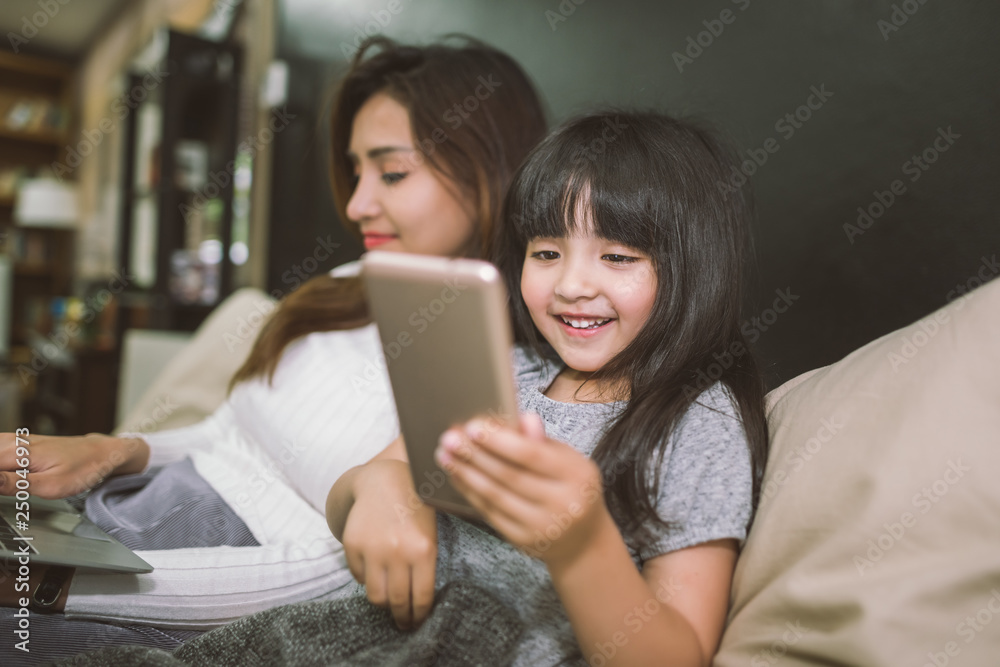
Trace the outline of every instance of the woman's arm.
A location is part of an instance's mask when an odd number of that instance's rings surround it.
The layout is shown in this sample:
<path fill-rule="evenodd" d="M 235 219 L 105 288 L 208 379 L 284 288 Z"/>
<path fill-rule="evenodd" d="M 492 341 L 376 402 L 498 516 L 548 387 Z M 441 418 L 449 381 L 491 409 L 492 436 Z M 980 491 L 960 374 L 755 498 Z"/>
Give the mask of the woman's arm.
<path fill-rule="evenodd" d="M 16 471 L 27 467 L 31 493 L 44 498 L 64 498 L 86 491 L 110 476 L 140 472 L 146 467 L 151 451 L 144 439 L 137 437 L 119 437 L 95 433 L 71 437 L 34 435 L 16 437 L 13 433 L 0 434 L 0 495 L 14 495 L 17 489 L 15 484 L 19 478 Z"/>
<path fill-rule="evenodd" d="M 196 450 L 212 448 L 227 440 L 227 435 L 237 429 L 235 417 L 231 404 L 227 401 L 218 407 L 214 413 L 197 423 L 178 428 L 147 433 L 119 433 L 118 437 L 139 437 L 149 445 L 149 455 L 147 464 L 140 472 L 149 467 L 157 467 L 180 461 Z"/>
<path fill-rule="evenodd" d="M 224 402 L 212 415 L 196 424 L 160 432 L 146 433 L 121 433 L 115 436 L 94 433 L 83 436 L 56 436 L 30 435 L 18 442 L 13 433 L 0 434 L 0 495 L 13 495 L 15 491 L 16 473 L 25 457 L 18 455 L 18 447 L 27 440 L 29 480 L 33 494 L 46 498 L 65 498 L 90 489 L 109 476 L 144 472 L 149 466 L 160 466 L 181 460 L 192 451 L 209 448 L 224 441 L 227 430 L 234 427 L 232 408 Z"/>

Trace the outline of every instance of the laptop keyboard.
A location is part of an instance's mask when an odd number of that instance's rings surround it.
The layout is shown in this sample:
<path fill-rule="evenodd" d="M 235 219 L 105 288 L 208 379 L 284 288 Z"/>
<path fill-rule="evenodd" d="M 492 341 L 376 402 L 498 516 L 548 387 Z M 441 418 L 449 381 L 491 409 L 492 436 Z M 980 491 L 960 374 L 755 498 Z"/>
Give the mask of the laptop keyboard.
<path fill-rule="evenodd" d="M 13 539 L 20 535 L 9 523 L 3 516 L 0 516 L 0 542 L 7 550 L 17 553 L 23 553 L 22 546 L 27 545 L 31 553 L 37 553 L 37 550 L 28 542 Z"/>

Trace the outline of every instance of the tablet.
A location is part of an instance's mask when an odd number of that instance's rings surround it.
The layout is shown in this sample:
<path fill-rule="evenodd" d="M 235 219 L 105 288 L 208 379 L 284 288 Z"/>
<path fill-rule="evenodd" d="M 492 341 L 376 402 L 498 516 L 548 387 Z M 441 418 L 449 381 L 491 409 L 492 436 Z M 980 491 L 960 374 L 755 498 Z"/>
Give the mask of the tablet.
<path fill-rule="evenodd" d="M 507 308 L 507 297 L 501 276 L 493 265 L 485 261 L 424 256 L 405 253 L 370 251 L 361 262 L 372 316 L 378 327 L 415 488 L 424 502 L 437 508 L 471 518 L 479 515 L 450 483 L 433 458 L 441 434 L 450 427 L 484 415 L 489 422 L 517 425 L 518 406 L 512 372 L 512 339 Z"/>

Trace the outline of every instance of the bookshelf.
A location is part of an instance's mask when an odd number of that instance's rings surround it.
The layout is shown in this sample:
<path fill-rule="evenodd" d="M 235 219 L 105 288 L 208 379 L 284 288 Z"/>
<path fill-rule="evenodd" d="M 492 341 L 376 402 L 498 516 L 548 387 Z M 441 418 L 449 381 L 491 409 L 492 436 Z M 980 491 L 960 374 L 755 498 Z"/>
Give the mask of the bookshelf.
<path fill-rule="evenodd" d="M 239 83 L 243 50 L 233 44 L 211 41 L 172 30 L 164 32 L 163 64 L 153 68 L 168 73 L 162 84 L 152 89 L 125 122 L 125 151 L 122 188 L 121 228 L 118 242 L 120 266 L 127 268 L 136 278 L 123 296 L 130 310 L 143 313 L 152 328 L 193 332 L 207 316 L 233 290 L 234 243 L 234 204 L 242 194 L 237 189 L 241 174 L 250 172 L 248 155 L 238 153 L 235 119 L 239 112 Z M 142 86 L 143 72 L 132 73 L 127 86 L 132 89 Z M 249 182 L 241 185 L 243 198 L 248 196 Z"/>
<path fill-rule="evenodd" d="M 25 316 L 29 304 L 57 296 L 67 296 L 71 291 L 74 233 L 72 229 L 24 227 L 15 226 L 13 218 L 18 184 L 23 180 L 50 171 L 63 160 L 67 148 L 71 122 L 73 68 L 66 63 L 0 51 L 0 252 L 8 256 L 13 264 L 13 300 L 10 311 L 12 329 L 9 333 L 12 351 L 26 343 Z"/>
<path fill-rule="evenodd" d="M 53 304 L 72 295 L 75 236 L 74 228 L 22 226 L 14 223 L 18 189 L 24 180 L 57 173 L 61 178 L 70 179 L 72 175 L 65 162 L 74 128 L 75 74 L 73 66 L 62 61 L 15 54 L 0 49 L 0 253 L 10 265 L 10 294 L 0 295 L 0 307 L 5 311 L 0 319 L 4 324 L 3 338 L 9 342 L 9 373 L 33 358 L 29 340 L 34 332 L 43 334 L 47 323 L 51 321 Z M 39 388 L 33 376 L 16 380 L 23 407 L 31 411 Z"/>

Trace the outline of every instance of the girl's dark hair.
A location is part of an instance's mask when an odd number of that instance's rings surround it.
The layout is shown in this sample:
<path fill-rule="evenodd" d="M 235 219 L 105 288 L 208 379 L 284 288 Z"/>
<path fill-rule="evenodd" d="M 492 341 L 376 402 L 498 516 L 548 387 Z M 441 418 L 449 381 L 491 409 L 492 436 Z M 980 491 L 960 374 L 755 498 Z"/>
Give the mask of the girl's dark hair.
<path fill-rule="evenodd" d="M 534 326 L 520 293 L 520 279 L 529 240 L 539 237 L 563 238 L 586 223 L 573 213 L 587 210 L 595 235 L 648 253 L 656 270 L 657 295 L 647 323 L 630 344 L 590 378 L 606 386 L 628 387 L 629 403 L 605 431 L 592 456 L 602 469 L 609 507 L 623 531 L 642 544 L 650 521 L 662 523 L 652 506 L 661 479 L 650 470 L 660 470 L 670 433 L 698 396 L 718 379 L 734 397 L 749 444 L 753 479 L 753 508 L 757 505 L 767 450 L 767 428 L 764 413 L 765 383 L 741 330 L 740 319 L 746 275 L 753 248 L 749 229 L 753 211 L 748 193 L 722 188 L 736 162 L 733 152 L 708 131 L 695 124 L 654 113 L 607 112 L 584 116 L 565 123 L 536 147 L 514 177 L 489 254 L 504 276 L 510 295 L 515 338 L 551 360 L 554 353 Z"/>
<path fill-rule="evenodd" d="M 351 232 L 360 237 L 359 225 L 347 217 L 346 207 L 355 186 L 354 167 L 347 155 L 354 117 L 365 102 L 378 92 L 387 94 L 408 109 L 418 159 L 423 159 L 475 206 L 479 234 L 471 246 L 477 256 L 499 215 L 502 198 L 516 167 L 545 133 L 545 115 L 535 88 L 521 67 L 508 55 L 470 37 L 451 35 L 462 43 L 450 46 L 444 42 L 422 47 L 402 45 L 381 35 L 364 40 L 334 95 L 331 124 L 331 174 L 333 194 L 340 218 Z M 370 321 L 367 304 L 360 279 L 319 276 L 285 298 L 261 331 L 247 360 L 230 382 L 230 390 L 240 382 L 264 375 L 271 381 L 281 355 L 289 343 L 309 333 L 356 328 Z"/>

